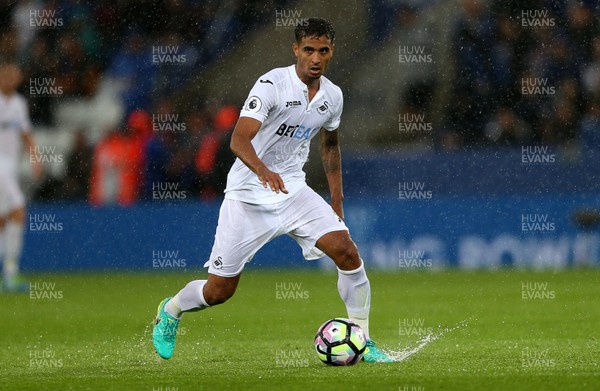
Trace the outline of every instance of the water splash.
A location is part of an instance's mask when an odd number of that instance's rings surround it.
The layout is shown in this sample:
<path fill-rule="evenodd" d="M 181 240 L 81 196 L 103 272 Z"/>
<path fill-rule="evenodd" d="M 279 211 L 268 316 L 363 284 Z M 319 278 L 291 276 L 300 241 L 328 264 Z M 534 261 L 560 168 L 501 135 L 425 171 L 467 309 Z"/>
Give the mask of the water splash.
<path fill-rule="evenodd" d="M 418 352 L 431 342 L 438 340 L 446 334 L 462 327 L 466 327 L 468 325 L 467 320 L 462 320 L 452 327 L 447 326 L 443 328 L 439 325 L 437 333 L 431 333 L 421 338 L 417 341 L 417 345 L 413 347 L 408 347 L 404 349 L 397 351 L 386 349 L 381 349 L 391 358 L 395 360 L 393 361 L 400 362 L 406 360 Z"/>

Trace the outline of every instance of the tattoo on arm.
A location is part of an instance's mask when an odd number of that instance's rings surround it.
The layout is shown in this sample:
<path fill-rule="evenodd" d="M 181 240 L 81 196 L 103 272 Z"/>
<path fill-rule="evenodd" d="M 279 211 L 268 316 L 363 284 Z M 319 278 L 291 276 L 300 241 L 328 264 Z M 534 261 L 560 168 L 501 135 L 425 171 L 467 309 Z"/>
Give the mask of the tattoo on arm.
<path fill-rule="evenodd" d="M 330 158 L 323 161 L 323 164 L 325 172 L 328 173 L 333 172 L 341 170 L 340 169 L 339 159 L 337 159 L 330 155 Z M 334 152 L 335 155 L 339 156 L 340 155 Z"/>
<path fill-rule="evenodd" d="M 321 155 L 324 169 L 325 173 L 329 173 L 341 170 L 340 169 L 340 153 L 337 132 L 332 132 L 324 131 L 324 132 L 321 138 Z"/>

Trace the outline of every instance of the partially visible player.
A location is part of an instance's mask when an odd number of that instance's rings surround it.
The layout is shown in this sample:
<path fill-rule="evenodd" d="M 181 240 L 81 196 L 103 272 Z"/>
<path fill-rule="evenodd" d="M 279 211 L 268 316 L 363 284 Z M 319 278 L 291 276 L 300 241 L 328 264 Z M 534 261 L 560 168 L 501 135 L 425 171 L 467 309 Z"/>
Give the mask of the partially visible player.
<path fill-rule="evenodd" d="M 174 351 L 177 328 L 183 313 L 201 310 L 223 303 L 233 295 L 245 265 L 263 245 L 278 236 L 287 234 L 298 242 L 306 259 L 317 259 L 326 254 L 334 261 L 338 269 L 338 291 L 347 309 L 348 317 L 362 328 L 367 338 L 367 349 L 363 359 L 368 362 L 389 362 L 394 361 L 375 346 L 375 342 L 369 338 L 370 285 L 363 262 L 344 222 L 341 159 L 338 137 L 338 128 L 343 107 L 343 91 L 323 75 L 335 50 L 334 40 L 335 32 L 330 23 L 322 19 L 310 18 L 302 25 L 296 27 L 292 49 L 297 59 L 296 64 L 271 70 L 259 78 L 250 92 L 232 135 L 231 149 L 238 156 L 228 175 L 224 201 L 220 210 L 215 240 L 211 255 L 205 265 L 209 268 L 207 280 L 196 280 L 189 283 L 172 298 L 167 298 L 160 303 L 153 335 L 154 348 L 162 358 L 169 359 Z M 321 140 L 321 156 L 331 195 L 330 205 L 306 184 L 303 168 L 308 156 L 310 142 L 318 133 Z"/>
<path fill-rule="evenodd" d="M 15 91 L 24 78 L 20 68 L 14 61 L 0 60 L 0 259 L 3 263 L 2 272 L 2 292 L 29 291 L 29 284 L 18 280 L 19 265 L 22 249 L 26 215 L 25 206 L 25 199 L 18 183 L 18 164 L 23 146 L 28 153 L 35 153 L 34 142 L 31 133 L 31 123 L 29 118 L 28 107 L 24 97 Z M 33 159 L 34 175 L 38 177 L 41 173 L 41 167 L 37 159 Z"/>

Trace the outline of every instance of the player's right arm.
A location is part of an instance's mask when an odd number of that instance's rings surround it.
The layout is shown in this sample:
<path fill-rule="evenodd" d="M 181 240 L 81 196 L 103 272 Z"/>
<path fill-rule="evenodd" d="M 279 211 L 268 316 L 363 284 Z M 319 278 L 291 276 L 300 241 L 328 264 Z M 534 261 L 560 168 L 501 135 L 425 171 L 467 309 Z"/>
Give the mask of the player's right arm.
<path fill-rule="evenodd" d="M 256 173 L 259 179 L 262 183 L 263 187 L 269 186 L 271 190 L 277 193 L 281 192 L 288 194 L 283 181 L 280 175 L 270 170 L 258 156 L 251 142 L 258 132 L 261 126 L 261 122 L 256 119 L 242 116 L 238 121 L 232 134 L 230 145 L 232 151 L 249 169 Z"/>

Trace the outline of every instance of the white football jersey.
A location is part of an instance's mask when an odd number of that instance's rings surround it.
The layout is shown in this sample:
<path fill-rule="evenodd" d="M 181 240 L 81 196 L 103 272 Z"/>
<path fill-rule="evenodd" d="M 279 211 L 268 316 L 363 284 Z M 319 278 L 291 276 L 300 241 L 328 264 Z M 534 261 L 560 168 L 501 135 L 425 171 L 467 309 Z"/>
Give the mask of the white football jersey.
<path fill-rule="evenodd" d="M 15 171 L 18 165 L 18 160 L 21 153 L 21 143 L 22 133 L 31 131 L 31 123 L 29 117 L 27 104 L 24 98 L 20 94 L 14 93 L 8 97 L 0 92 L 0 168 Z"/>
<path fill-rule="evenodd" d="M 289 194 L 273 192 L 269 186 L 265 189 L 258 178 L 240 159 L 236 159 L 228 175 L 225 198 L 257 204 L 267 204 L 283 201 L 306 184 L 303 168 L 309 154 L 310 141 L 323 128 L 329 132 L 338 128 L 343 107 L 343 96 L 340 88 L 321 75 L 319 89 L 309 104 L 308 97 L 308 86 L 301 81 L 296 72 L 294 64 L 290 66 L 274 69 L 260 77 L 251 90 L 239 116 L 254 118 L 262 123 L 258 132 L 251 142 L 259 158 L 273 171 L 280 175 Z"/>

